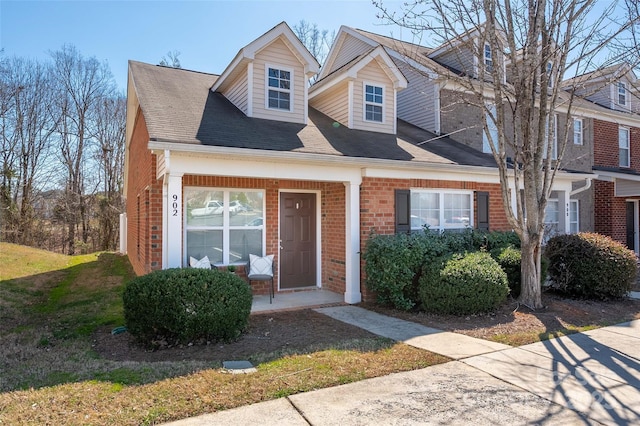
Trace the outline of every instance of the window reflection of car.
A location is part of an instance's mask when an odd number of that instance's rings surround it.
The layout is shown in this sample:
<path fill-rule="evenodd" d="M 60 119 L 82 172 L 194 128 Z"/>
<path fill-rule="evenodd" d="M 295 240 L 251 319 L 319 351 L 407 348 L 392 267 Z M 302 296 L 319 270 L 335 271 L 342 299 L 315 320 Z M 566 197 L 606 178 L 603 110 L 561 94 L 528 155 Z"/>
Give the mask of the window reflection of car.
<path fill-rule="evenodd" d="M 263 224 L 263 218 L 261 217 L 257 217 L 246 224 L 246 226 L 262 226 Z"/>
<path fill-rule="evenodd" d="M 454 216 L 456 217 L 452 217 L 452 219 L 447 222 L 450 223 L 460 223 L 466 225 L 464 226 L 468 226 L 470 221 L 468 217 L 462 217 Z"/>
<path fill-rule="evenodd" d="M 213 200 L 206 203 L 205 207 L 192 209 L 190 213 L 192 217 L 197 217 L 222 214 L 223 212 L 223 205 L 221 201 Z"/>
<path fill-rule="evenodd" d="M 248 211 L 248 208 L 238 200 L 234 200 L 229 203 L 229 213 L 233 215 L 241 212 L 245 212 Z"/>

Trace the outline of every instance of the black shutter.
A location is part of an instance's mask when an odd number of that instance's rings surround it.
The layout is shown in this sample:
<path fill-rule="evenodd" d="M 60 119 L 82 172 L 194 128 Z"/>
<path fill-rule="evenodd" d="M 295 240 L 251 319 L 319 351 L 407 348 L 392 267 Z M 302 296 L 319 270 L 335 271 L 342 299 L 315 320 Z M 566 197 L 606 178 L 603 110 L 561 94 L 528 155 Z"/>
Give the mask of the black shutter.
<path fill-rule="evenodd" d="M 479 230 L 489 230 L 489 192 L 476 192 L 477 200 L 477 212 L 478 222 L 477 220 Z"/>
<path fill-rule="evenodd" d="M 397 189 L 395 192 L 395 233 L 411 233 L 410 206 L 410 190 L 402 189 Z"/>

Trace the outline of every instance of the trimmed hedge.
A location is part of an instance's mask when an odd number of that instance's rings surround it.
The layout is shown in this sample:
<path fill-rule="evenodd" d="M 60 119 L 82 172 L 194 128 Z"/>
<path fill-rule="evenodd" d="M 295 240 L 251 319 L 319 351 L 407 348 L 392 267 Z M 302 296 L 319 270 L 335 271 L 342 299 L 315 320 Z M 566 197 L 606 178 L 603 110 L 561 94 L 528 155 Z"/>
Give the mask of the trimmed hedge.
<path fill-rule="evenodd" d="M 123 297 L 125 319 L 128 331 L 143 344 L 151 345 L 154 340 L 163 339 L 177 343 L 187 343 L 199 340 L 216 341 L 228 341 L 238 338 L 247 326 L 252 302 L 252 295 L 250 287 L 245 281 L 233 274 L 216 270 L 185 268 L 155 271 L 134 279 L 125 286 Z"/>
<path fill-rule="evenodd" d="M 637 259 L 635 253 L 619 243 L 606 236 L 594 233 L 580 233 L 555 236 L 549 240 L 545 249 L 545 255 L 549 260 L 549 274 L 555 289 L 574 297 L 601 299 L 618 298 L 626 296 L 635 281 L 637 272 Z"/>
<path fill-rule="evenodd" d="M 365 261 L 366 287 L 375 292 L 378 303 L 406 311 L 415 308 L 419 303 L 418 288 L 424 265 L 433 263 L 435 259 L 449 254 L 485 250 L 500 250 L 506 246 L 520 247 L 520 240 L 514 232 L 486 232 L 469 229 L 462 232 L 447 231 L 441 234 L 427 230 L 410 234 L 382 235 L 370 235 L 363 256 Z"/>
<path fill-rule="evenodd" d="M 493 310 L 505 301 L 509 291 L 506 274 L 495 260 L 487 252 L 474 252 L 465 254 L 456 254 L 445 257 L 427 266 L 423 275 L 420 280 L 420 287 L 419 291 L 422 308 L 427 312 L 458 315 L 485 312 Z"/>

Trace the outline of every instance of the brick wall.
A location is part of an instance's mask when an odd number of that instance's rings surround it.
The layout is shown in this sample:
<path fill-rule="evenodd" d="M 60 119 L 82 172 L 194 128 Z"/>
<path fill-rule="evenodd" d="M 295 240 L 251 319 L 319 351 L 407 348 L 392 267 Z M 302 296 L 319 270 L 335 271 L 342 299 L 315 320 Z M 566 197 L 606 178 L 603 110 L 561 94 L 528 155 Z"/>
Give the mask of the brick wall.
<path fill-rule="evenodd" d="M 594 120 L 594 166 L 619 167 L 619 125 L 615 123 L 599 120 Z M 632 170 L 640 171 L 640 128 L 636 127 L 632 127 L 622 126 L 630 129 L 630 150 L 631 158 L 630 165 Z"/>
<path fill-rule="evenodd" d="M 365 177 L 361 186 L 360 234 L 361 242 L 361 252 L 364 252 L 368 238 L 373 233 L 386 235 L 395 233 L 395 189 L 421 188 L 438 189 L 453 189 L 489 192 L 490 230 L 506 230 L 510 229 L 502 203 L 499 184 L 489 184 L 473 182 L 413 179 L 397 179 L 369 178 Z M 364 301 L 372 301 L 374 297 L 364 284 L 366 278 L 364 270 L 364 261 L 361 261 L 361 293 Z M 474 196 L 474 217 L 477 222 L 477 209 Z"/>
<path fill-rule="evenodd" d="M 617 197 L 614 196 L 614 182 L 594 181 L 595 207 L 595 222 L 594 230 L 598 233 L 609 236 L 613 239 L 626 245 L 626 202 L 625 198 Z"/>
<path fill-rule="evenodd" d="M 143 114 L 139 110 L 137 115 L 129 149 L 128 162 L 128 184 L 126 198 L 126 206 L 128 227 L 127 232 L 127 250 L 130 261 L 136 274 L 141 275 L 161 268 L 162 250 L 162 182 L 155 179 L 156 165 L 156 158 L 147 148 L 149 136 Z"/>
<path fill-rule="evenodd" d="M 345 228 L 345 186 L 341 183 L 330 183 L 288 180 L 185 175 L 183 179 L 183 186 L 197 186 L 217 188 L 265 189 L 265 204 L 266 208 L 264 220 L 266 243 L 266 253 L 275 255 L 274 260 L 279 263 L 279 190 L 321 190 L 320 204 L 321 210 L 321 252 L 322 264 L 320 264 L 323 288 L 341 294 L 345 292 Z M 252 282 L 252 289 L 255 294 L 268 294 L 268 283 L 260 282 Z M 244 271 L 239 271 L 239 275 L 244 275 Z M 277 269 L 275 278 L 277 283 Z"/>

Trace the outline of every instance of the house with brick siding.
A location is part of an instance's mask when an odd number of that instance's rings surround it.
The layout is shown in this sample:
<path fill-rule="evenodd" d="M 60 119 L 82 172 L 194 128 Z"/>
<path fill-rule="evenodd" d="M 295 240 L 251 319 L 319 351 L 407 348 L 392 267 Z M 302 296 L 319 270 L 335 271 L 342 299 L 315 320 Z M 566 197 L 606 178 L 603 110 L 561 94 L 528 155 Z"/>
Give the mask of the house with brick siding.
<path fill-rule="evenodd" d="M 592 109 L 598 112 L 591 119 L 590 124 L 593 128 L 593 172 L 598 176 L 588 194 L 592 197 L 594 205 L 594 231 L 611 237 L 639 253 L 640 217 L 639 202 L 640 196 L 640 95 L 636 76 L 628 64 L 622 63 L 579 76 L 564 82 L 567 87 L 573 89 L 592 104 Z"/>
<path fill-rule="evenodd" d="M 343 27 L 323 71 L 285 22 L 281 23 L 241 49 L 220 75 L 129 61 L 125 172 L 126 214 L 126 250 L 137 275 L 159 269 L 189 266 L 191 260 L 206 257 L 216 266 L 245 265 L 250 255 L 274 255 L 277 292 L 320 289 L 342 294 L 346 303 L 357 303 L 369 296 L 363 284 L 361 254 L 371 233 L 386 234 L 425 229 L 450 231 L 472 227 L 490 230 L 509 229 L 501 199 L 499 178 L 492 155 L 482 151 L 482 130 L 472 142 L 442 133 L 440 126 L 446 114 L 437 107 L 447 88 L 445 65 L 409 63 L 417 68 L 402 67 L 399 53 L 373 37 Z M 565 208 L 577 186 L 594 176 L 589 171 L 558 172 L 553 188 L 558 200 L 557 223 L 565 231 L 571 226 L 569 211 Z M 254 294 L 267 293 L 267 288 L 252 282 Z M 431 95 L 417 103 L 414 97 L 423 91 Z M 318 79 L 311 87 L 306 82 L 319 71 Z M 474 125 L 472 116 L 465 118 L 465 126 Z"/>

